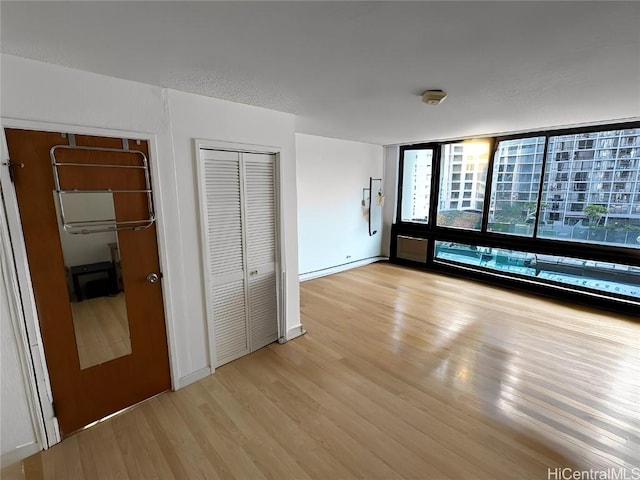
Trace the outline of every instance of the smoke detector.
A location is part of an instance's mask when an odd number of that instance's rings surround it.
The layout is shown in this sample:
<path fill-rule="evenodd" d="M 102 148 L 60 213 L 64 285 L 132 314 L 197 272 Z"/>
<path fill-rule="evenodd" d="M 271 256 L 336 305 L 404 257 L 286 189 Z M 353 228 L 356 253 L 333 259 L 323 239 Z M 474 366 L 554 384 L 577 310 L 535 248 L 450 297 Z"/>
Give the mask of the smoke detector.
<path fill-rule="evenodd" d="M 437 105 L 441 103 L 447 96 L 446 92 L 442 90 L 428 90 L 423 93 L 422 98 L 423 102 L 429 105 Z"/>

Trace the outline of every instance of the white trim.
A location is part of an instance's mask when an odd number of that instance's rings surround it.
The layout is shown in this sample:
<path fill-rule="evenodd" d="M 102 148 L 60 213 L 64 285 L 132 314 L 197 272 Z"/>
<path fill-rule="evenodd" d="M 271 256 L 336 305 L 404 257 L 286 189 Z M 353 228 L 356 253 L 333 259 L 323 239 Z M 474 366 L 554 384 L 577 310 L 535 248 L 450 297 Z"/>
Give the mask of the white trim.
<path fill-rule="evenodd" d="M 281 148 L 276 146 L 249 144 L 216 140 L 194 139 L 196 151 L 199 160 L 199 153 L 200 149 L 220 150 L 225 151 L 241 153 L 274 154 L 279 155 L 281 152 Z"/>
<path fill-rule="evenodd" d="M 347 263 L 315 271 L 299 274 L 299 281 L 302 282 L 341 272 L 373 263 L 380 261 L 385 261 L 390 259 L 388 257 L 376 256 Z"/>
<path fill-rule="evenodd" d="M 22 445 L 9 452 L 5 453 L 0 456 L 0 468 L 4 468 L 8 466 L 18 462 L 42 450 L 42 445 L 36 442 L 35 442 L 24 445 Z"/>
<path fill-rule="evenodd" d="M 2 186 L 4 208 L 6 209 L 8 233 L 12 251 L 5 252 L 13 259 L 15 270 L 10 269 L 9 274 L 13 279 L 12 283 L 17 287 L 7 293 L 9 297 L 9 303 L 23 307 L 15 312 L 20 318 L 13 318 L 14 327 L 19 346 L 22 342 L 26 343 L 25 348 L 17 350 L 22 364 L 31 367 L 28 371 L 33 373 L 27 384 L 27 394 L 30 394 L 30 401 L 35 407 L 35 415 L 36 423 L 34 427 L 43 447 L 47 448 L 60 441 L 60 437 L 53 411 L 51 387 L 40 332 L 25 245 L 15 189 L 9 177 L 9 169 L 3 166 L 0 170 L 0 182 Z M 2 161 L 9 161 L 8 148 L 4 131 L 5 123 L 2 119 Z M 3 246 L 9 244 L 3 241 Z"/>
<path fill-rule="evenodd" d="M 207 220 L 204 208 L 206 204 L 206 189 L 204 185 L 204 176 L 201 153 L 202 149 L 225 151 L 240 153 L 253 153 L 275 155 L 275 170 L 276 182 L 275 189 L 276 215 L 276 244 L 280 248 L 276 248 L 276 282 L 278 313 L 278 338 L 281 338 L 286 329 L 286 304 L 281 308 L 283 300 L 286 296 L 286 283 L 280 281 L 281 277 L 286 279 L 284 228 L 284 224 L 281 220 L 284 216 L 280 187 L 283 183 L 281 164 L 281 148 L 273 146 L 246 144 L 216 140 L 194 139 L 194 158 L 196 165 L 197 182 L 200 237 L 200 247 L 203 260 L 201 271 L 202 280 L 205 287 L 205 310 L 207 317 L 205 321 L 208 334 L 209 352 L 209 361 L 212 373 L 215 372 L 215 361 L 216 357 L 215 344 L 215 333 L 209 320 L 212 316 L 209 296 L 210 284 L 206 269 L 209 264 L 209 256 L 207 246 Z"/>
<path fill-rule="evenodd" d="M 174 289 L 173 282 L 174 276 L 170 268 L 167 233 L 171 227 L 165 222 L 164 209 L 164 203 L 161 186 L 160 161 L 156 136 L 152 133 L 147 138 L 143 137 L 139 139 L 148 141 L 151 172 L 152 192 L 156 192 L 153 196 L 154 208 L 156 219 L 156 239 L 160 269 L 162 273 L 162 296 L 163 300 L 169 361 L 171 386 L 173 390 L 177 390 L 178 374 L 178 352 L 175 333 L 177 329 L 175 319 L 173 298 L 172 293 Z M 172 179 L 173 186 L 176 180 Z"/>
<path fill-rule="evenodd" d="M 163 298 L 172 390 L 178 389 L 178 373 L 174 307 L 171 294 L 173 290 L 167 247 L 167 232 L 164 222 L 164 204 L 160 189 L 161 177 L 156 134 L 145 132 L 136 132 L 113 129 L 0 117 L 1 136 L 3 141 L 3 156 L 8 158 L 8 153 L 4 128 L 15 128 L 40 131 L 61 132 L 109 137 L 136 139 L 148 141 L 151 169 L 152 190 L 157 193 L 153 197 L 157 223 L 156 234 L 160 266 L 163 273 Z M 47 442 L 46 448 L 58 443 L 61 439 L 56 419 L 53 414 L 50 380 L 42 343 L 26 251 L 15 190 L 9 178 L 7 170 L 3 168 L 0 173 L 8 216 L 9 230 L 13 246 L 23 306 L 25 314 L 26 334 L 31 341 L 30 350 L 38 384 L 45 387 L 38 389 L 39 397 L 34 399 L 41 405 L 44 417 L 43 419 Z M 176 185 L 172 178 L 168 182 Z"/>
<path fill-rule="evenodd" d="M 288 296 L 287 291 L 287 272 L 283 270 L 279 276 L 281 277 L 279 285 L 279 290 L 282 294 L 278 307 L 280 313 L 279 314 L 282 321 L 278 327 L 278 343 L 285 343 L 287 340 L 286 331 L 286 324 L 284 321 L 284 317 L 286 313 L 287 307 Z"/>
<path fill-rule="evenodd" d="M 20 119 L 9 117 L 0 117 L 0 123 L 3 128 L 12 128 L 53 132 L 64 132 L 84 135 L 105 136 L 119 138 L 125 137 L 131 139 L 141 139 L 150 140 L 155 135 L 145 132 L 134 132 L 116 129 L 83 126 L 72 124 L 39 121 L 33 120 Z"/>
<path fill-rule="evenodd" d="M 283 183 L 281 179 L 282 171 L 280 150 L 275 154 L 274 175 L 275 179 L 274 186 L 274 199 L 276 207 L 275 218 L 276 225 L 275 238 L 275 245 L 279 245 L 275 253 L 275 260 L 277 268 L 275 272 L 276 278 L 276 289 L 278 293 L 277 304 L 278 332 L 278 339 L 282 337 L 286 329 L 287 284 L 286 280 L 285 259 L 284 224 L 284 208 L 281 199 L 281 186 Z"/>
<path fill-rule="evenodd" d="M 6 292 L 8 308 L 14 336 L 16 343 L 16 348 L 21 376 L 24 384 L 31 424 L 36 440 L 30 444 L 39 451 L 46 442 L 46 433 L 43 415 L 38 402 L 37 385 L 31 356 L 29 355 L 30 347 L 24 326 L 24 317 L 22 312 L 15 261 L 12 250 L 7 218 L 5 214 L 4 204 L 0 204 L 0 261 L 3 274 L 0 280 Z M 11 458 L 5 461 L 5 454 L 0 461 L 0 467 L 11 462 Z M 10 335 L 10 332 L 3 332 L 3 335 Z M 27 447 L 25 445 L 16 448 Z"/>
<path fill-rule="evenodd" d="M 209 367 L 205 367 L 200 369 L 185 376 L 179 378 L 177 384 L 176 389 L 180 389 L 185 387 L 202 379 L 205 378 L 213 373 L 213 369 Z"/>
<path fill-rule="evenodd" d="M 252 332 L 251 313 L 250 290 L 248 274 L 248 229 L 247 225 L 248 221 L 247 208 L 246 173 L 244 157 L 244 153 L 238 153 L 238 168 L 239 186 L 240 208 L 240 222 L 242 245 L 241 244 L 242 256 L 243 284 L 245 308 L 245 333 L 247 341 L 247 348 L 249 354 L 252 350 Z M 209 296 L 210 290 L 206 290 L 207 304 L 212 300 Z M 207 315 L 207 324 L 210 319 L 215 319 L 213 315 Z M 210 261 L 205 264 L 210 266 Z M 203 179 L 203 190 L 205 189 Z M 206 248 L 207 253 L 210 250 Z"/>
<path fill-rule="evenodd" d="M 302 324 L 290 328 L 287 332 L 287 335 L 285 341 L 279 340 L 279 343 L 286 343 L 286 342 L 294 339 L 307 333 L 307 332 L 302 325 Z"/>
<path fill-rule="evenodd" d="M 210 369 L 213 373 L 215 370 L 214 364 L 217 357 L 213 328 L 209 324 L 209 318 L 211 318 L 211 306 L 209 300 L 209 293 L 212 287 L 207 270 L 210 264 L 209 251 L 207 247 L 207 241 L 208 221 L 205 209 L 206 201 L 206 190 L 203 184 L 204 174 L 204 163 L 201 158 L 199 144 L 195 140 L 194 147 L 194 152 L 196 168 L 196 179 L 198 198 L 197 206 L 200 220 L 199 224 L 200 234 L 200 250 L 202 254 L 202 259 L 200 271 L 201 277 L 201 281 L 204 286 L 205 294 L 205 322 L 207 333 L 207 337 Z"/>

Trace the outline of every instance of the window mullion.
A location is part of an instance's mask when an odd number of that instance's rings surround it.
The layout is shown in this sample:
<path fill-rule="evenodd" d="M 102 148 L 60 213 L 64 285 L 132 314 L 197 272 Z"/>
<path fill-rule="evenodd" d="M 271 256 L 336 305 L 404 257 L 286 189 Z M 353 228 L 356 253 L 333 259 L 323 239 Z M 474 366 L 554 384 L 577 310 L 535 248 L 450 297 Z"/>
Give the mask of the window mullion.
<path fill-rule="evenodd" d="M 542 166 L 541 170 L 536 211 L 535 221 L 534 225 L 533 238 L 538 238 L 538 232 L 539 226 L 541 219 L 540 215 L 541 211 L 542 199 L 545 182 L 545 176 L 547 172 L 547 158 L 549 146 L 549 135 L 545 135 L 545 142 L 542 159 Z"/>
<path fill-rule="evenodd" d="M 487 172 L 487 179 L 485 187 L 485 195 L 483 209 L 483 213 L 481 225 L 481 232 L 486 234 L 488 225 L 491 202 L 491 196 L 493 193 L 492 189 L 493 179 L 493 173 L 496 155 L 499 143 L 496 138 L 492 138 L 490 147 L 489 162 Z"/>

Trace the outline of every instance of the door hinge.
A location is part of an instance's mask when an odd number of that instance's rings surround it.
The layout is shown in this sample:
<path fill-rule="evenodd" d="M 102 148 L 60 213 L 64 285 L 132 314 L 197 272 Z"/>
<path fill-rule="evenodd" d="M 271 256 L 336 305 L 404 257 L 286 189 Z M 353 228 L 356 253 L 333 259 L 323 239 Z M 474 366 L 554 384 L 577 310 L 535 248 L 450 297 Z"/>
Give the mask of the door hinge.
<path fill-rule="evenodd" d="M 51 405 L 53 412 L 53 416 L 57 418 L 57 410 L 56 408 L 55 401 L 52 401 Z"/>
<path fill-rule="evenodd" d="M 13 184 L 14 181 L 14 168 L 24 168 L 24 163 L 16 162 L 12 162 L 9 160 L 2 162 L 2 166 L 3 165 L 8 167 L 10 179 Z"/>

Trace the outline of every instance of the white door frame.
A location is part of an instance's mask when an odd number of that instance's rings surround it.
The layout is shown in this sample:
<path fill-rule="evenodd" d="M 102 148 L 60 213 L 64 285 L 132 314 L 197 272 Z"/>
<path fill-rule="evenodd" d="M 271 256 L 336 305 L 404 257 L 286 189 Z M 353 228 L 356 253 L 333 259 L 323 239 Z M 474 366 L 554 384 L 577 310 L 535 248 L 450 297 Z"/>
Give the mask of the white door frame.
<path fill-rule="evenodd" d="M 24 319 L 15 319 L 17 329 L 28 343 L 29 349 L 24 360 L 36 373 L 27 386 L 36 404 L 40 407 L 35 413 L 38 425 L 34 426 L 45 449 L 59 442 L 61 438 L 52 404 L 53 400 L 48 369 L 40 334 L 40 327 L 33 290 L 15 188 L 9 176 L 8 169 L 4 164 L 0 170 L 0 176 L 13 252 L 7 252 L 14 258 L 20 294 L 15 299 L 22 308 Z M 153 198 L 156 217 L 156 233 L 161 271 L 163 272 L 162 289 L 172 391 L 179 387 L 177 375 L 177 354 L 175 332 L 174 306 L 169 292 L 173 291 L 167 251 L 167 229 L 163 214 L 163 200 L 160 194 L 160 171 L 156 135 L 151 133 L 126 131 L 1 117 L 0 124 L 2 143 L 2 163 L 7 162 L 9 157 L 4 128 L 13 128 L 40 131 L 74 133 L 72 134 L 135 139 L 148 141 L 151 169 L 152 190 L 156 193 Z"/>
<path fill-rule="evenodd" d="M 0 268 L 4 274 L 0 279 L 0 283 L 5 284 L 1 288 L 6 286 L 7 306 L 10 317 L 9 321 L 12 327 L 11 331 L 2 332 L 3 335 L 14 335 L 16 351 L 18 358 L 19 373 L 23 383 L 28 405 L 33 431 L 35 435 L 35 442 L 20 447 L 16 446 L 15 450 L 4 453 L 0 458 L 0 467 L 11 464 L 27 455 L 35 453 L 43 448 L 47 443 L 47 439 L 43 414 L 38 401 L 36 371 L 30 354 L 31 346 L 26 334 L 23 310 L 20 300 L 20 287 L 18 283 L 16 264 L 8 223 L 7 210 L 2 203 L 0 207 L 0 256 L 2 264 Z M 47 389 L 49 384 L 43 384 L 42 389 L 43 394 L 51 394 Z M 50 427 L 55 431 L 58 425 L 54 423 Z M 6 195 L 4 186 L 0 185 L 3 195 Z"/>
<path fill-rule="evenodd" d="M 282 174 L 280 157 L 281 151 L 280 147 L 239 143 L 214 140 L 194 139 L 194 158 L 196 167 L 198 194 L 198 204 L 200 223 L 200 244 L 203 261 L 201 267 L 201 274 L 205 292 L 209 354 L 209 362 L 213 374 L 216 356 L 215 343 L 215 334 L 211 320 L 209 296 L 210 289 L 209 280 L 206 269 L 209 264 L 209 257 L 207 249 L 207 235 L 206 231 L 207 221 L 205 209 L 206 201 L 206 189 L 204 185 L 204 178 L 203 163 L 201 157 L 201 149 L 225 151 L 240 153 L 251 153 L 275 155 L 275 182 L 274 189 L 276 210 L 275 214 L 276 230 L 276 250 L 275 254 L 277 307 L 278 343 L 285 343 L 287 334 L 286 325 L 286 306 L 285 302 L 286 280 L 284 229 L 282 219 L 284 214 L 281 199 Z"/>

